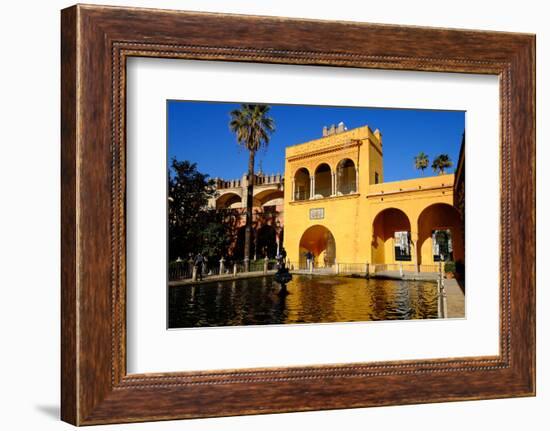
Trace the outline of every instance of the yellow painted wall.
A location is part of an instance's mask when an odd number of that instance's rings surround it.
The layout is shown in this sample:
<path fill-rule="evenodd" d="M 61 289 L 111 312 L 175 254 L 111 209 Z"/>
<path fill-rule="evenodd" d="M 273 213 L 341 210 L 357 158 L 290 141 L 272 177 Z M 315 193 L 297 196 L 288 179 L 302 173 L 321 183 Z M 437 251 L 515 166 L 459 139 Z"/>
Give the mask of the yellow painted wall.
<path fill-rule="evenodd" d="M 395 182 L 383 183 L 383 150 L 380 133 L 371 131 L 367 125 L 358 128 L 286 148 L 285 167 L 285 194 L 284 199 L 285 223 L 284 246 L 291 262 L 300 262 L 300 240 L 304 232 L 311 226 L 320 225 L 328 229 L 334 237 L 336 244 L 336 263 L 395 263 L 393 237 L 391 217 L 382 217 L 387 228 L 382 238 L 374 235 L 373 225 L 378 214 L 387 209 L 394 208 L 406 214 L 410 227 L 412 241 L 418 248 L 413 247 L 411 264 L 433 265 L 431 231 L 436 228 L 449 228 L 452 232 L 455 260 L 464 260 L 463 225 L 453 205 L 454 174 L 431 176 Z M 334 173 L 339 162 L 346 158 L 351 158 L 358 170 L 358 192 L 345 195 L 336 195 L 320 199 L 293 200 L 293 175 L 301 168 L 305 168 L 313 175 L 317 166 L 326 162 Z M 324 211 L 323 219 L 310 219 L 311 209 Z M 375 172 L 379 174 L 379 184 L 375 184 Z M 429 209 L 434 203 L 443 205 Z"/>

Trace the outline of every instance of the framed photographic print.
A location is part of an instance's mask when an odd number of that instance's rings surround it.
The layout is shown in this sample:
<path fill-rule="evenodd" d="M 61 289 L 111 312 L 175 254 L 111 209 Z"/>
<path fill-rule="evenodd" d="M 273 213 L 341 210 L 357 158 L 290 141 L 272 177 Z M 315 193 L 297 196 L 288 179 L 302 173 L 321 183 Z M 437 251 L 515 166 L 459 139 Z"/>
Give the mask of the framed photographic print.
<path fill-rule="evenodd" d="M 527 396 L 535 394 L 535 79 L 534 35 L 80 5 L 62 10 L 62 420 L 81 425 Z"/>

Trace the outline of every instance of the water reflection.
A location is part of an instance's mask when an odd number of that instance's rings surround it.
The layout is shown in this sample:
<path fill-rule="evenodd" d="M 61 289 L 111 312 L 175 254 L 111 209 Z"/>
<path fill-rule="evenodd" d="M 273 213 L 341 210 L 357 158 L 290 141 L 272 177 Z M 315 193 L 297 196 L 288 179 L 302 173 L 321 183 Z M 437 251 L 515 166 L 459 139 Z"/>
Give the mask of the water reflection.
<path fill-rule="evenodd" d="M 278 287 L 271 277 L 225 281 L 194 285 L 188 285 L 169 288 L 169 327 L 173 328 L 303 323 L 348 322 L 385 320 L 427 319 L 438 317 L 437 298 L 437 288 L 435 283 L 423 281 L 381 280 L 323 276 L 295 275 L 293 280 L 288 284 L 289 296 L 279 297 L 277 293 Z"/>

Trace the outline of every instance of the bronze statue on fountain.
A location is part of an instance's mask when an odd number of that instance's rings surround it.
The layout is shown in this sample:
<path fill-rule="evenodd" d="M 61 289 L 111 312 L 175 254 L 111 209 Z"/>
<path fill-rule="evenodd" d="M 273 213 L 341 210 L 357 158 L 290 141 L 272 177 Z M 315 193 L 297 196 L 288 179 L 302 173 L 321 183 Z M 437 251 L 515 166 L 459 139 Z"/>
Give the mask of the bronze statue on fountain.
<path fill-rule="evenodd" d="M 277 271 L 274 277 L 275 281 L 280 285 L 280 289 L 278 293 L 279 296 L 285 296 L 289 294 L 287 289 L 286 284 L 292 280 L 292 276 L 286 266 L 286 258 L 287 254 L 285 249 L 282 247 L 277 257 Z"/>

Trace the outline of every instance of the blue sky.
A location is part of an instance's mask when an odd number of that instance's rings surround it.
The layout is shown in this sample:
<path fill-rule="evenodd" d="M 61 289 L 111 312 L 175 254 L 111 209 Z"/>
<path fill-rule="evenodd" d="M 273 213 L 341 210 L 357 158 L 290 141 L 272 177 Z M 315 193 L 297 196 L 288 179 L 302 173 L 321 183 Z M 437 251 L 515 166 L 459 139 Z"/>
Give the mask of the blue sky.
<path fill-rule="evenodd" d="M 456 166 L 462 137 L 465 127 L 465 115 L 463 111 L 448 111 L 370 108 L 294 105 L 271 105 L 271 115 L 275 122 L 276 128 L 266 151 L 262 150 L 256 156 L 256 170 L 260 163 L 265 173 L 284 173 L 284 151 L 286 147 L 321 137 L 323 126 L 344 122 L 348 129 L 369 125 L 372 130 L 379 129 L 383 136 L 384 168 L 384 181 L 393 181 L 421 176 L 420 172 L 414 169 L 414 156 L 423 150 L 432 159 L 439 154 L 447 153 Z M 170 100 L 167 104 L 168 136 L 168 156 L 197 163 L 198 170 L 211 176 L 229 179 L 240 178 L 247 169 L 248 153 L 237 144 L 235 136 L 229 130 L 230 111 L 240 107 L 239 103 L 220 103 Z M 425 175 L 435 175 L 430 168 L 425 171 Z"/>

